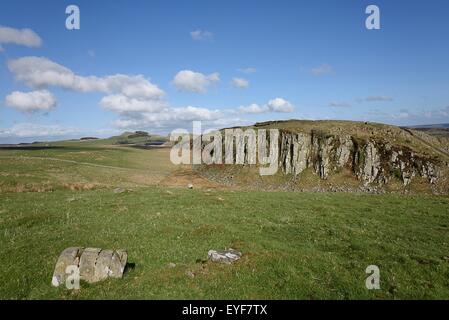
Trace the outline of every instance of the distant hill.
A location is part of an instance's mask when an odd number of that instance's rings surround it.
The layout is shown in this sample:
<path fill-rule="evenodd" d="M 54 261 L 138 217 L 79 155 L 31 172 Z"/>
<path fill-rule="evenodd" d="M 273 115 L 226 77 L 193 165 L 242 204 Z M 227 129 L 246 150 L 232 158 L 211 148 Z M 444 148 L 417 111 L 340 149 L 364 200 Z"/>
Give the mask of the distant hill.
<path fill-rule="evenodd" d="M 411 126 L 407 126 L 410 128 L 449 128 L 449 123 L 445 123 L 441 124 L 435 124 L 421 125 Z"/>
<path fill-rule="evenodd" d="M 137 131 L 135 132 L 125 132 L 119 136 L 112 137 L 108 139 L 114 144 L 129 145 L 135 145 L 144 146 L 150 144 L 162 144 L 168 141 L 168 137 L 164 136 L 150 134 L 146 132 L 142 131 Z"/>
<path fill-rule="evenodd" d="M 30 143 L 6 144 L 0 144 L 0 148 L 13 148 L 18 146 L 25 147 L 33 145 L 36 146 L 57 146 L 63 144 L 67 142 L 71 143 L 82 142 L 84 146 L 89 145 L 125 145 L 140 146 L 157 145 L 161 145 L 169 141 L 168 136 L 154 135 L 144 131 L 136 131 L 134 132 L 125 132 L 120 135 L 107 138 L 89 137 L 82 137 L 78 139 L 59 140 L 53 141 L 36 142 Z"/>
<path fill-rule="evenodd" d="M 432 124 L 428 125 L 422 125 L 406 127 L 408 128 L 420 131 L 425 132 L 430 135 L 437 137 L 445 138 L 449 138 L 449 124 Z"/>

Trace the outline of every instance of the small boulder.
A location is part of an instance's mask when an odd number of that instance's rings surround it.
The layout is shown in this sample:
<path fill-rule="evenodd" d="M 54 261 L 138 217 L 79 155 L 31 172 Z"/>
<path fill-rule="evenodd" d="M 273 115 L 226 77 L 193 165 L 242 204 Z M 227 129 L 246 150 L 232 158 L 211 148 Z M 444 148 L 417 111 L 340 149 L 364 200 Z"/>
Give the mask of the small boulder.
<path fill-rule="evenodd" d="M 213 262 L 223 263 L 228 264 L 230 264 L 240 259 L 242 255 L 242 253 L 233 249 L 229 249 L 229 250 L 218 251 L 214 250 L 209 250 L 208 255 L 209 260 Z"/>
<path fill-rule="evenodd" d="M 75 266 L 79 269 L 80 280 L 83 280 L 89 283 L 94 283 L 105 279 L 109 277 L 116 278 L 122 278 L 127 261 L 127 252 L 124 250 L 106 250 L 98 248 L 91 248 L 71 247 L 64 250 L 59 257 L 55 267 L 54 273 L 52 279 L 52 285 L 56 287 L 64 283 L 68 275 L 66 272 L 67 266 Z"/>
<path fill-rule="evenodd" d="M 188 185 L 188 189 L 193 189 L 193 184 L 189 183 Z"/>

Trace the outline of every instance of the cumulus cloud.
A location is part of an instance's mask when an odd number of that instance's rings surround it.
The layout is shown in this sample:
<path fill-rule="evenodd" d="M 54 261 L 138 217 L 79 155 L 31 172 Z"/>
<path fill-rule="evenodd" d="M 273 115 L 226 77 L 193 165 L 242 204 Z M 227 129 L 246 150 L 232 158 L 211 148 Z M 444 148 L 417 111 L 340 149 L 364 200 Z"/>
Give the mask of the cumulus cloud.
<path fill-rule="evenodd" d="M 380 102 L 393 101 L 393 98 L 388 96 L 370 96 L 365 98 L 365 101 L 372 102 Z"/>
<path fill-rule="evenodd" d="M 42 40 L 33 30 L 29 29 L 17 29 L 8 27 L 0 26 L 0 44 L 12 44 L 21 45 L 29 47 L 40 47 L 42 44 Z"/>
<path fill-rule="evenodd" d="M 8 69 L 14 74 L 16 79 L 25 83 L 29 86 L 35 88 L 43 88 L 53 86 L 60 87 L 69 90 L 80 92 L 93 92 L 118 93 L 132 98 L 151 99 L 158 99 L 164 95 L 163 91 L 153 84 L 142 75 L 133 75 L 133 76 L 121 74 L 111 75 L 102 77 L 92 76 L 79 76 L 69 69 L 44 57 L 38 57 L 30 56 L 8 61 Z"/>
<path fill-rule="evenodd" d="M 213 83 L 219 81 L 219 73 L 213 73 L 209 75 L 205 75 L 201 73 L 188 70 L 182 70 L 176 74 L 173 80 L 173 83 L 178 90 L 191 92 L 202 93 L 206 92 L 208 87 Z"/>
<path fill-rule="evenodd" d="M 292 104 L 288 101 L 282 98 L 276 98 L 271 100 L 270 100 L 267 105 L 270 111 L 274 112 L 285 113 L 293 112 L 294 108 Z"/>
<path fill-rule="evenodd" d="M 269 110 L 267 106 L 259 106 L 258 104 L 254 103 L 248 106 L 242 106 L 239 108 L 239 112 L 245 114 L 259 114 L 268 112 Z"/>
<path fill-rule="evenodd" d="M 204 126 L 215 127 L 223 123 L 236 124 L 235 119 L 231 119 L 225 112 L 198 107 L 189 106 L 185 107 L 172 107 L 163 99 L 165 93 L 142 75 L 127 75 L 121 74 L 101 76 L 90 75 L 86 76 L 79 75 L 70 69 L 45 57 L 25 57 L 8 61 L 7 65 L 17 80 L 36 90 L 29 92 L 14 92 L 7 96 L 6 101 L 8 105 L 22 111 L 51 110 L 56 104 L 56 100 L 47 88 L 56 87 L 77 92 L 100 92 L 105 94 L 99 102 L 100 106 L 118 114 L 118 118 L 115 123 L 117 128 L 142 129 L 149 129 L 159 128 L 167 130 L 178 127 L 189 127 L 191 121 L 198 120 L 203 121 Z M 210 85 L 219 81 L 219 73 L 214 73 L 206 75 L 188 70 L 183 70 L 176 75 L 173 82 L 178 89 L 195 92 L 205 92 Z M 20 127 L 15 127 L 1 131 L 3 136 L 21 136 L 54 136 L 76 134 L 73 130 L 69 131 L 57 126 L 42 128 L 27 124 Z M 268 105 L 263 108 L 268 109 Z"/>
<path fill-rule="evenodd" d="M 115 126 L 123 129 L 156 127 L 161 128 L 174 128 L 185 125 L 189 122 L 194 121 L 201 121 L 210 122 L 217 121 L 223 117 L 222 111 L 216 110 L 212 110 L 204 108 L 189 106 L 185 107 L 167 107 L 164 112 L 154 113 L 142 113 L 137 117 L 133 117 L 132 115 L 126 116 L 114 122 Z"/>
<path fill-rule="evenodd" d="M 311 69 L 311 71 L 314 76 L 318 76 L 329 75 L 334 73 L 333 67 L 327 64 L 323 64 L 321 65 Z"/>
<path fill-rule="evenodd" d="M 39 91 L 23 92 L 19 91 L 15 91 L 5 97 L 5 104 L 18 110 L 24 112 L 48 111 L 56 106 L 56 100 L 54 96 L 49 91 L 45 90 L 37 90 Z"/>
<path fill-rule="evenodd" d="M 165 93 L 142 75 L 133 76 L 121 74 L 102 76 L 80 76 L 68 68 L 44 57 L 25 57 L 19 59 L 8 61 L 8 68 L 14 75 L 16 79 L 37 90 L 30 93 L 14 92 L 7 97 L 8 104 L 22 110 L 48 110 L 56 104 L 53 96 L 44 88 L 57 87 L 77 92 L 99 92 L 106 93 L 99 103 L 103 108 L 117 113 L 119 117 L 115 124 L 121 128 L 169 128 L 195 120 L 199 120 L 211 123 L 222 119 L 224 115 L 220 111 L 190 106 L 186 107 L 171 107 L 163 98 Z M 196 92 L 204 92 L 210 84 L 219 81 L 219 73 L 213 73 L 207 76 L 193 71 L 185 70 L 178 73 L 174 80 L 174 84 L 180 89 Z"/>
<path fill-rule="evenodd" d="M 214 34 L 213 33 L 209 31 L 203 30 L 198 29 L 190 32 L 191 38 L 196 41 L 207 40 L 213 40 L 214 36 Z"/>
<path fill-rule="evenodd" d="M 241 78 L 233 78 L 232 83 L 233 86 L 237 88 L 248 88 L 249 84 L 249 81 L 245 79 Z"/>
<path fill-rule="evenodd" d="M 167 105 L 165 101 L 154 99 L 145 99 L 131 98 L 125 95 L 119 94 L 117 95 L 110 95 L 103 97 L 100 101 L 100 105 L 105 108 L 118 113 L 130 113 L 153 112 L 160 112 L 164 110 Z"/>
<path fill-rule="evenodd" d="M 294 106 L 288 101 L 282 98 L 276 98 L 271 100 L 266 104 L 262 106 L 254 103 L 248 106 L 241 106 L 238 110 L 239 113 L 246 114 L 259 114 L 271 112 L 282 113 L 289 113 L 294 111 Z"/>

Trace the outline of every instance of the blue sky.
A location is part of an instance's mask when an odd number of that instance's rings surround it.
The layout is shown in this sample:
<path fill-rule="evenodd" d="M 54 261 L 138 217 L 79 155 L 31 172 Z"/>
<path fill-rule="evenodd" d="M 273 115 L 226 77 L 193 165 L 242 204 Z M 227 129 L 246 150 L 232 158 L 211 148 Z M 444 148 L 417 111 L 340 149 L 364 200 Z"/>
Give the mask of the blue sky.
<path fill-rule="evenodd" d="M 191 120 L 203 120 L 205 127 L 219 127 L 277 119 L 343 119 L 384 122 L 399 125 L 408 125 L 449 122 L 449 2 L 444 0 L 422 1 L 249 1 L 21 1 L 2 1 L 0 15 L 0 142 L 14 142 L 87 135 L 107 136 L 127 130 L 143 130 L 166 133 L 175 128 L 191 128 Z M 365 29 L 365 9 L 370 3 L 380 7 L 381 30 Z M 67 30 L 65 8 L 74 3 L 80 8 L 81 30 Z M 34 35 L 23 38 L 24 28 L 31 29 Z M 109 76 L 121 75 L 119 80 Z"/>

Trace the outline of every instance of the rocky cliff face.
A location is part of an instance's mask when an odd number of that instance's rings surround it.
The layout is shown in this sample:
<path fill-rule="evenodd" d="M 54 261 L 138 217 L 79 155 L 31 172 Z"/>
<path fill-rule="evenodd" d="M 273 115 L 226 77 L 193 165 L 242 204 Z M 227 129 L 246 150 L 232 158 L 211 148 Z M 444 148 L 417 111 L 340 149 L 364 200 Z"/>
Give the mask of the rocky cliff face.
<path fill-rule="evenodd" d="M 278 129 L 278 170 L 275 175 L 260 176 L 260 153 L 256 157 L 254 152 L 256 147 L 249 147 L 247 139 L 241 135 L 235 136 L 235 144 L 223 138 L 222 144 L 223 150 L 234 150 L 234 155 L 230 156 L 230 162 L 225 162 L 225 154 L 213 156 L 223 157 L 223 164 L 198 166 L 198 171 L 203 177 L 225 185 L 252 189 L 319 192 L 323 191 L 360 192 L 391 192 L 449 194 L 449 154 L 444 147 L 449 144 L 449 139 L 442 141 L 424 133 L 417 133 L 413 130 L 375 123 L 330 120 L 326 121 L 289 120 L 258 123 L 250 127 L 238 128 L 244 131 L 265 129 L 267 134 L 265 138 L 271 147 L 269 129 Z M 233 163 L 237 165 L 225 165 Z"/>
<path fill-rule="evenodd" d="M 411 150 L 404 147 L 395 146 L 386 141 L 371 139 L 364 141 L 356 139 L 348 135 L 330 135 L 322 132 L 314 131 L 307 133 L 291 133 L 287 131 L 280 131 L 279 164 L 285 174 L 300 175 L 306 168 L 313 168 L 314 172 L 322 179 L 326 179 L 333 173 L 345 168 L 351 170 L 355 176 L 366 185 L 371 183 L 386 184 L 394 177 L 401 179 L 405 187 L 416 177 L 422 177 L 432 184 L 436 182 L 439 176 L 438 169 L 435 159 L 431 159 L 415 153 Z"/>

